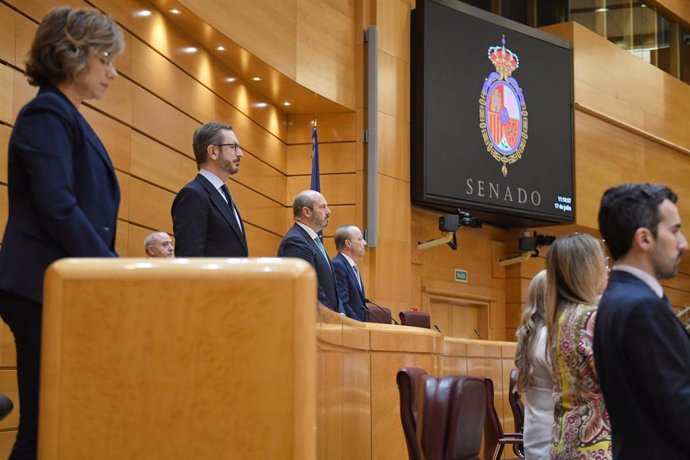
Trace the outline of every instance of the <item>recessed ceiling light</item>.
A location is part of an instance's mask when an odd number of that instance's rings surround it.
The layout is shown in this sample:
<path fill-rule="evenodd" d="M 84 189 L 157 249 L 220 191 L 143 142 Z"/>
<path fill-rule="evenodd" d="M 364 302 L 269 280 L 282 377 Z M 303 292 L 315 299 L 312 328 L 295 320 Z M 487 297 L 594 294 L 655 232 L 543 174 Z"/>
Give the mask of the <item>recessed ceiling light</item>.
<path fill-rule="evenodd" d="M 600 13 L 604 12 L 608 12 L 609 10 L 609 9 L 605 7 L 603 7 L 595 9 L 595 12 Z"/>
<path fill-rule="evenodd" d="M 256 106 L 254 107 L 261 108 L 266 108 L 268 105 L 268 103 L 264 102 L 258 102 L 252 105 Z"/>
<path fill-rule="evenodd" d="M 223 45 L 215 47 L 215 50 L 221 52 L 225 51 L 226 49 Z"/>
<path fill-rule="evenodd" d="M 288 101 L 284 101 L 282 105 L 288 107 L 286 106 L 290 106 L 292 104 Z"/>
<path fill-rule="evenodd" d="M 256 76 L 255 76 L 251 78 L 252 81 L 256 81 L 257 82 L 262 81 L 262 77 Z"/>
<path fill-rule="evenodd" d="M 236 78 L 234 77 L 229 77 L 225 78 L 225 81 L 231 83 L 235 82 L 236 80 Z"/>
<path fill-rule="evenodd" d="M 185 47 L 181 49 L 182 52 L 188 54 L 192 54 L 197 52 L 199 50 L 195 47 L 189 46 L 190 47 Z"/>
<path fill-rule="evenodd" d="M 136 17 L 147 17 L 151 16 L 152 12 L 149 10 L 138 10 L 140 11 L 136 11 L 133 15 Z"/>
<path fill-rule="evenodd" d="M 169 12 L 169 13 L 177 15 L 181 14 L 183 12 L 180 9 L 176 8 L 172 8 L 168 10 Z"/>

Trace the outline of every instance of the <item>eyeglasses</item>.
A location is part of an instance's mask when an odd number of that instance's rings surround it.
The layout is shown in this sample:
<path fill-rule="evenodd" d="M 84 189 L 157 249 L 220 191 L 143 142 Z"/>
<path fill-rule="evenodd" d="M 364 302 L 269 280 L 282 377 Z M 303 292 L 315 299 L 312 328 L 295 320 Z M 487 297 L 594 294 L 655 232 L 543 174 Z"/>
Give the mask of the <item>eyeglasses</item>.
<path fill-rule="evenodd" d="M 103 52 L 96 51 L 94 53 L 101 63 L 103 65 L 107 67 L 114 67 L 114 62 L 115 56 L 108 52 L 103 51 Z"/>
<path fill-rule="evenodd" d="M 225 146 L 226 146 L 230 147 L 236 154 L 240 149 L 241 148 L 240 144 L 236 143 L 226 143 L 222 144 L 216 144 L 217 147 L 221 148 Z"/>

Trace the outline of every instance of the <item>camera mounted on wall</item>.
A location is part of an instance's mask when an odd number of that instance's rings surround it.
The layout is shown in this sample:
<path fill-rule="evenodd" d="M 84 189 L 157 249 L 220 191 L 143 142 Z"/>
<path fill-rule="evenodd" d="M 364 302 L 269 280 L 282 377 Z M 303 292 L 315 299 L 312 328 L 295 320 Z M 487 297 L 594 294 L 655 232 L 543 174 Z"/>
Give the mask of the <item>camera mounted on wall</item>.
<path fill-rule="evenodd" d="M 458 209 L 456 214 L 446 214 L 439 217 L 439 230 L 443 233 L 444 237 L 417 244 L 417 249 L 423 250 L 443 244 L 447 244 L 452 250 L 457 250 L 456 232 L 462 227 L 477 228 L 481 228 L 483 224 L 482 220 Z"/>
<path fill-rule="evenodd" d="M 522 236 L 519 239 L 519 249 L 521 253 L 519 256 L 499 260 L 499 266 L 503 267 L 514 264 L 523 262 L 532 257 L 538 257 L 539 255 L 538 247 L 550 245 L 556 240 L 556 236 L 545 235 L 539 234 L 536 232 L 523 232 Z"/>

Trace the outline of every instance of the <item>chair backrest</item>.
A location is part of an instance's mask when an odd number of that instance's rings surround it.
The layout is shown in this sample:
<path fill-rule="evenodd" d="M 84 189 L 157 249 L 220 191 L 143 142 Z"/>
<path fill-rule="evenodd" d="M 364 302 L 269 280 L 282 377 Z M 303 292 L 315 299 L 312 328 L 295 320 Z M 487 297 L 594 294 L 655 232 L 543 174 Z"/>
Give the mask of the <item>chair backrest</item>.
<path fill-rule="evenodd" d="M 482 379 L 466 376 L 449 376 L 457 378 L 451 397 L 451 409 L 448 419 L 448 425 L 445 452 L 445 460 L 466 460 L 478 458 L 480 452 L 486 409 L 486 396 L 485 385 Z"/>
<path fill-rule="evenodd" d="M 516 387 L 518 370 L 513 368 L 510 373 L 509 396 L 509 402 L 510 404 L 515 426 L 515 432 L 523 433 L 524 424 L 524 405 L 521 399 L 521 396 Z"/>
<path fill-rule="evenodd" d="M 477 459 L 480 450 L 484 420 L 486 410 L 484 382 L 480 379 L 461 375 L 450 375 L 439 378 L 425 375 L 422 379 L 424 392 L 420 396 L 420 404 L 417 428 L 419 442 L 425 460 L 464 460 Z"/>
<path fill-rule="evenodd" d="M 390 309 L 385 307 L 365 306 L 368 312 L 368 322 L 374 323 L 378 323 L 391 324 L 392 315 Z"/>
<path fill-rule="evenodd" d="M 501 438 L 503 438 L 503 430 L 502 425 L 494 404 L 494 388 L 493 381 L 488 377 L 484 379 L 486 395 L 486 414 L 484 434 L 484 453 L 483 457 L 486 459 L 492 459 Z"/>
<path fill-rule="evenodd" d="M 427 312 L 413 311 L 404 311 L 399 313 L 401 324 L 404 325 L 425 328 L 430 329 L 430 314 Z"/>
<path fill-rule="evenodd" d="M 416 434 L 417 428 L 418 398 L 423 376 L 428 375 L 425 369 L 414 367 L 404 367 L 399 370 L 396 377 L 400 398 L 400 415 L 410 460 L 422 460 L 422 454 Z"/>

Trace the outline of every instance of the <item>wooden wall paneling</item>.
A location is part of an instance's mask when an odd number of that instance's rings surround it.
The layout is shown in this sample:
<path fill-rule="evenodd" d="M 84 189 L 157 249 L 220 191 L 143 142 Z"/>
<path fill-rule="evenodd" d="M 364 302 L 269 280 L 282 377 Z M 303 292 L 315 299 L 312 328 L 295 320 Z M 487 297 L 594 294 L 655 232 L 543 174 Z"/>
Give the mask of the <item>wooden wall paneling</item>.
<path fill-rule="evenodd" d="M 11 64 L 15 64 L 15 17 L 17 14 L 5 5 L 0 4 L 0 24 L 3 24 L 0 28 L 0 60 Z"/>
<path fill-rule="evenodd" d="M 13 123 L 15 118 L 13 115 L 13 96 L 14 80 L 16 71 L 12 68 L 4 64 L 0 63 L 0 121 L 7 123 Z"/>
<path fill-rule="evenodd" d="M 146 257 L 144 249 L 144 239 L 153 231 L 157 231 L 134 224 L 129 224 L 126 229 L 128 234 L 127 249 L 127 257 Z"/>
<path fill-rule="evenodd" d="M 240 184 L 265 196 L 282 208 L 286 205 L 285 200 L 287 185 L 287 179 L 285 175 L 271 166 L 250 154 L 245 154 L 242 158 L 239 172 L 232 177 L 232 180 Z"/>
<path fill-rule="evenodd" d="M 425 353 L 409 353 L 371 352 L 371 364 L 372 398 L 371 402 L 372 424 L 372 440 L 371 459 L 400 459 L 407 458 L 407 449 L 400 419 L 399 404 L 399 394 L 397 390 L 396 377 L 398 369 L 407 366 L 411 366 L 423 368 L 431 375 L 438 375 L 438 359 L 434 355 Z"/>
<path fill-rule="evenodd" d="M 344 376 L 343 363 L 343 353 L 338 351 L 324 351 L 318 354 L 319 364 L 318 362 L 319 374 L 318 380 L 319 389 L 317 402 L 318 412 L 319 450 L 318 458 L 338 459 L 342 458 L 343 430 L 343 381 Z"/>
<path fill-rule="evenodd" d="M 243 220 L 256 226 L 281 236 L 285 232 L 284 209 L 282 205 L 239 183 L 231 181 L 229 185 L 230 192 L 240 211 Z"/>
<path fill-rule="evenodd" d="M 197 172 L 196 164 L 193 159 L 154 140 L 137 132 L 131 132 L 131 162 L 130 173 L 135 177 L 156 184 L 165 189 L 175 193 L 196 176 Z"/>
<path fill-rule="evenodd" d="M 355 100 L 354 67 L 355 59 L 354 46 L 357 41 L 362 41 L 361 31 L 355 27 L 355 2 L 351 0 L 347 2 L 325 2 L 317 0 L 297 0 L 296 40 L 296 81 L 314 91 L 348 108 L 354 108 Z"/>
<path fill-rule="evenodd" d="M 321 174 L 326 174 L 350 172 L 357 170 L 357 146 L 355 142 L 346 142 L 328 143 L 320 140 L 319 145 L 319 166 Z M 287 146 L 287 175 L 311 175 L 311 163 L 312 145 L 311 144 L 295 144 Z"/>
<path fill-rule="evenodd" d="M 140 131 L 163 144 L 188 155 L 193 159 L 192 146 L 192 137 L 195 130 L 199 127 L 200 123 L 181 112 L 148 91 L 132 84 L 131 89 L 132 111 L 132 124 Z M 126 81 L 123 79 L 118 83 Z"/>
<path fill-rule="evenodd" d="M 19 403 L 17 383 L 17 374 L 15 369 L 0 369 L 0 387 L 4 390 L 1 392 L 11 399 L 14 405 L 14 408 L 7 417 L 0 422 L 0 430 L 4 430 L 11 429 L 16 430 L 19 419 Z"/>
<path fill-rule="evenodd" d="M 355 187 L 355 173 L 348 173 L 346 174 L 329 174 L 320 176 L 321 192 L 326 199 L 328 206 L 342 204 L 354 204 L 356 188 Z M 310 174 L 303 176 L 291 176 L 287 178 L 287 190 L 290 206 L 294 200 L 294 198 L 299 192 L 310 189 Z"/>
<path fill-rule="evenodd" d="M 13 431 L 6 431 L 0 432 L 0 456 L 8 459 L 15 441 L 16 431 L 12 430 Z"/>
<path fill-rule="evenodd" d="M 379 244 L 375 250 L 376 256 L 374 291 L 367 289 L 369 295 L 380 303 L 391 308 L 393 314 L 397 316 L 399 312 L 409 308 L 410 294 L 404 287 L 410 286 L 411 282 L 411 272 L 410 272 L 412 239 L 411 224 L 411 207 L 409 199 L 409 183 L 379 174 Z"/>
<path fill-rule="evenodd" d="M 379 50 L 379 111 L 387 114 L 407 123 L 410 123 L 410 64 Z"/>
<path fill-rule="evenodd" d="M 8 157 L 7 159 L 8 152 L 9 140 L 11 133 L 11 128 L 8 126 L 0 124 L 0 183 L 7 184 L 7 177 Z"/>
<path fill-rule="evenodd" d="M 131 197 L 130 188 L 130 176 L 127 174 L 116 170 L 116 175 L 118 182 L 120 190 L 120 205 L 118 209 L 118 219 L 129 220 L 130 201 Z"/>
<path fill-rule="evenodd" d="M 81 106 L 80 111 L 84 116 L 106 148 L 113 164 L 116 169 L 125 172 L 130 172 L 130 165 L 131 161 L 130 156 L 132 142 L 131 139 L 132 131 L 129 127 L 106 115 L 87 106 Z"/>
<path fill-rule="evenodd" d="M 275 257 L 277 252 L 278 247 L 282 237 L 255 226 L 249 223 L 245 222 L 245 231 L 246 231 L 250 257 Z"/>
<path fill-rule="evenodd" d="M 333 142 L 352 141 L 357 140 L 356 115 L 354 112 L 337 113 L 297 114 L 288 116 L 288 123 L 289 127 L 288 131 L 287 144 L 291 145 L 296 144 L 311 144 L 312 140 L 312 122 L 316 115 L 317 123 L 317 130 L 319 141 L 319 147 L 323 143 Z"/>
<path fill-rule="evenodd" d="M 9 368 L 16 367 L 16 355 L 15 350 L 14 337 L 8 325 L 4 322 L 0 322 L 0 366 L 3 368 Z"/>
<path fill-rule="evenodd" d="M 208 0 L 201 2 L 182 0 L 183 5 L 251 53 L 291 78 L 296 79 L 296 54 L 297 0 L 287 0 L 278 4 L 269 0 L 259 0 L 255 2 Z M 262 23 L 262 27 L 255 26 Z"/>
<path fill-rule="evenodd" d="M 49 10 L 56 6 L 56 2 L 53 0 L 5 0 L 8 4 L 12 5 L 38 22 L 42 19 Z M 59 5 L 79 7 L 83 7 L 87 6 L 83 0 L 66 0 L 59 2 Z"/>
<path fill-rule="evenodd" d="M 411 10 L 414 6 L 413 1 L 412 3 L 398 0 L 394 1 L 384 1 L 377 1 L 377 12 L 378 26 L 380 30 L 379 39 L 379 49 L 392 56 L 404 62 L 410 63 L 410 48 Z"/>
<path fill-rule="evenodd" d="M 410 123 L 401 120 L 385 113 L 379 112 L 378 116 L 379 128 L 379 173 L 400 179 L 406 181 L 410 182 Z"/>
<path fill-rule="evenodd" d="M 358 460 L 364 458 L 371 458 L 372 438 L 371 397 L 371 376 L 370 357 L 365 351 L 343 352 L 343 384 L 344 388 L 343 401 L 343 426 L 342 459 Z"/>
<path fill-rule="evenodd" d="M 653 0 L 651 4 L 656 4 L 663 13 L 670 16 L 676 20 L 684 23 L 686 27 L 690 26 L 690 4 L 683 0 Z"/>
<path fill-rule="evenodd" d="M 8 216 L 8 190 L 7 185 L 0 185 L 0 226 L 3 230 L 2 234 L 4 235 L 4 230 L 7 222 Z"/>
<path fill-rule="evenodd" d="M 172 233 L 172 222 L 170 212 L 171 206 L 174 198 L 174 194 L 170 192 L 153 185 L 132 177 L 130 181 L 130 222 L 139 225 Z"/>
<path fill-rule="evenodd" d="M 281 131 L 281 137 L 277 137 L 256 123 L 255 121 L 231 106 L 226 104 L 216 104 L 216 110 L 215 119 L 219 121 L 228 123 L 232 125 L 245 154 L 249 153 L 281 172 L 285 174 L 286 168 L 286 147 L 283 140 L 288 136 Z M 285 117 L 281 116 L 277 122 L 281 124 L 287 124 Z"/>
<path fill-rule="evenodd" d="M 115 237 L 115 249 L 117 254 L 121 257 L 127 257 L 129 254 L 129 232 L 128 230 L 129 224 L 127 221 L 117 220 L 117 231 Z"/>

